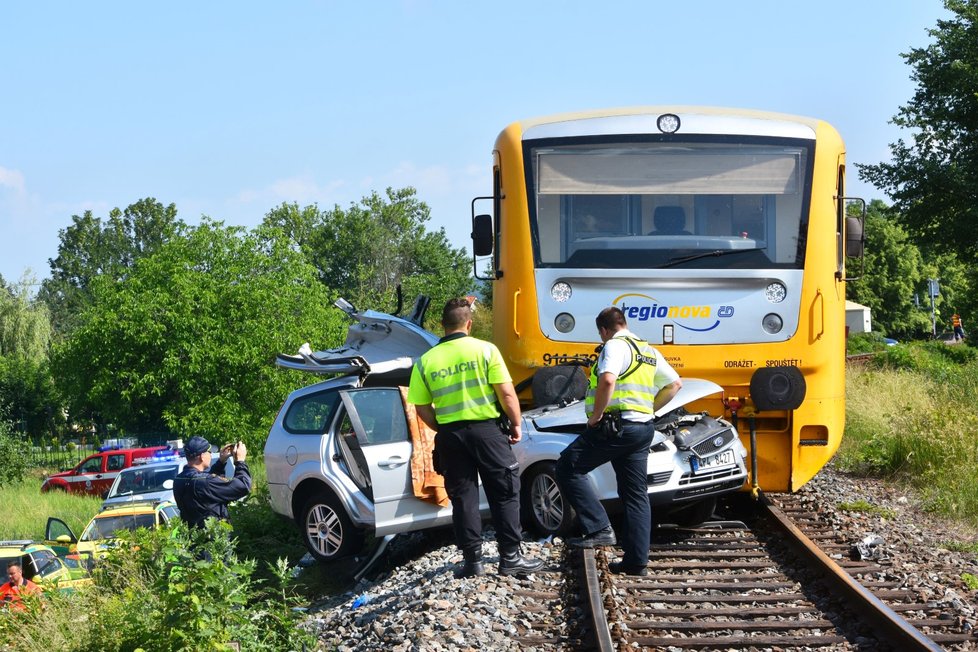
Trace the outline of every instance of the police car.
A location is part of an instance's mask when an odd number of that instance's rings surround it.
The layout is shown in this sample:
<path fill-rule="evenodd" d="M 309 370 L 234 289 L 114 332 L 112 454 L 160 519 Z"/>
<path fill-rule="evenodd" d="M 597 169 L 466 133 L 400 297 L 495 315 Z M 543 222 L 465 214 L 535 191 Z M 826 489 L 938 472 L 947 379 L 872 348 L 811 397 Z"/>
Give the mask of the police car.
<path fill-rule="evenodd" d="M 173 486 L 175 477 L 183 470 L 187 463 L 181 449 L 179 453 L 172 451 L 167 455 L 159 457 L 153 462 L 128 468 L 120 472 L 109 489 L 102 504 L 102 509 L 115 504 L 153 501 L 157 502 L 174 501 Z M 234 459 L 228 458 L 222 473 L 229 479 L 234 477 Z M 212 445 L 212 451 L 216 456 L 217 448 Z"/>
<path fill-rule="evenodd" d="M 297 355 L 278 355 L 278 366 L 336 377 L 290 393 L 273 423 L 263 451 L 272 509 L 296 522 L 313 557 L 326 561 L 359 553 L 366 533 L 377 536 L 451 525 L 451 508 L 430 465 L 431 432 L 426 431 L 405 399 L 413 362 L 440 339 L 420 326 L 424 312 L 416 306 L 412 317 L 404 318 L 374 311 L 358 312 L 343 299 L 336 303 L 353 321 L 344 345 L 333 350 L 314 352 L 305 344 Z M 697 379 L 683 379 L 683 388 L 663 410 L 656 429 L 663 429 L 649 450 L 648 493 L 658 522 L 667 514 L 674 523 L 695 525 L 711 517 L 718 496 L 740 490 L 747 478 L 746 451 L 731 423 L 701 415 L 686 416 L 684 423 L 676 423 L 679 407 L 723 390 L 713 382 Z M 562 450 L 585 430 L 586 416 L 582 400 L 566 400 L 522 413 L 523 440 L 513 447 L 521 472 L 523 520 L 539 535 L 566 534 L 574 525 L 574 515 L 555 480 L 555 463 Z M 600 498 L 614 508 L 617 498 L 615 474 L 609 463 L 588 474 Z M 480 490 L 481 510 L 488 516 L 488 502 Z"/>
<path fill-rule="evenodd" d="M 186 465 L 186 458 L 175 454 L 159 461 L 125 469 L 118 474 L 105 497 L 102 505 L 103 509 L 110 505 L 136 502 L 173 500 L 173 481 L 176 476 Z"/>

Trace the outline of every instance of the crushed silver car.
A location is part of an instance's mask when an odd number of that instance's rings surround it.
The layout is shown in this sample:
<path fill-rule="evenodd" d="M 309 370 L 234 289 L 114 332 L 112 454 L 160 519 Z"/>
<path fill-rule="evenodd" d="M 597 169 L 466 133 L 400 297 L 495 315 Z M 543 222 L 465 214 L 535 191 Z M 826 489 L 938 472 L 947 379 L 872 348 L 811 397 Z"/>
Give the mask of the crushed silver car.
<path fill-rule="evenodd" d="M 344 345 L 333 350 L 314 352 L 305 344 L 297 355 L 278 355 L 278 366 L 337 376 L 291 393 L 278 413 L 265 445 L 264 457 L 273 510 L 298 522 L 310 552 L 320 560 L 331 560 L 360 553 L 365 534 L 382 536 L 451 524 L 451 506 L 444 497 L 417 490 L 420 475 L 431 478 L 416 462 L 431 439 L 418 438 L 419 420 L 404 398 L 414 360 L 440 339 L 420 326 L 424 310 L 416 306 L 412 317 L 404 318 L 372 311 L 359 312 L 342 300 L 336 304 L 354 320 Z M 747 479 L 746 452 L 733 425 L 722 419 L 686 414 L 682 406 L 723 390 L 713 382 L 699 379 L 683 379 L 683 387 L 655 421 L 658 433 L 648 455 L 648 493 L 656 521 L 668 514 L 670 521 L 684 526 L 701 523 L 712 515 L 718 496 L 740 490 Z M 573 526 L 574 514 L 564 501 L 555 478 L 555 464 L 562 450 L 586 428 L 583 400 L 574 400 L 523 411 L 523 440 L 513 447 L 521 469 L 523 515 L 524 524 L 541 536 L 566 534 Z M 589 474 L 600 498 L 613 506 L 617 500 L 615 474 L 609 463 Z M 488 516 L 488 503 L 481 493 L 481 507 Z"/>

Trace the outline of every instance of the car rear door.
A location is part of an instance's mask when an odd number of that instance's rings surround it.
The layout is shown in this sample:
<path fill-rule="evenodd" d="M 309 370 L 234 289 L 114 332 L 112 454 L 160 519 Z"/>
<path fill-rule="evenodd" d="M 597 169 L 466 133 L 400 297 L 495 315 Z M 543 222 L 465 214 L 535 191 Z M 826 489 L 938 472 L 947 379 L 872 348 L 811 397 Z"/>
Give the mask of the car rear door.
<path fill-rule="evenodd" d="M 351 453 L 361 472 L 368 475 L 375 509 L 376 535 L 412 531 L 451 521 L 451 508 L 420 500 L 414 496 L 411 473 L 412 444 L 400 392 L 397 388 L 362 388 L 345 390 L 340 393 L 346 415 L 341 416 L 338 438 L 348 442 L 344 456 Z M 356 438 L 342 431 L 351 426 Z"/>

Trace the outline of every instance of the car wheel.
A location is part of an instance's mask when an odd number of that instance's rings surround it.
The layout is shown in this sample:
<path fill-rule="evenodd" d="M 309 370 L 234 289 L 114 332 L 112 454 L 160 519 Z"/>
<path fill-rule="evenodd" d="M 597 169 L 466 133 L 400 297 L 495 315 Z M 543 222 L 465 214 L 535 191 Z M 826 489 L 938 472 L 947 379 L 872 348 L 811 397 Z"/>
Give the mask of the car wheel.
<path fill-rule="evenodd" d="M 525 474 L 522 480 L 523 508 L 522 512 L 529 528 L 534 532 L 543 536 L 557 535 L 562 536 L 570 531 L 576 518 L 575 512 L 563 495 L 556 480 L 555 463 L 548 461 L 536 465 Z"/>
<path fill-rule="evenodd" d="M 717 505 L 717 499 L 715 498 L 705 498 L 679 510 L 670 513 L 665 520 L 681 527 L 695 527 L 700 525 L 707 521 L 712 517 Z"/>
<path fill-rule="evenodd" d="M 361 549 L 363 541 L 363 532 L 355 527 L 335 496 L 328 492 L 321 492 L 308 500 L 302 512 L 302 524 L 305 544 L 313 556 L 320 561 L 328 561 L 352 555 Z"/>

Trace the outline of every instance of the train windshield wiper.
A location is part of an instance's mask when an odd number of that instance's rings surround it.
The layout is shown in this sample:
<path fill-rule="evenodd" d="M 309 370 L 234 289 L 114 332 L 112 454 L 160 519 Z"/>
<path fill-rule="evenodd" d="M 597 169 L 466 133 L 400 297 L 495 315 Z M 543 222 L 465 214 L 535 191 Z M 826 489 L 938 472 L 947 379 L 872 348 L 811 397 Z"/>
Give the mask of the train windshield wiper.
<path fill-rule="evenodd" d="M 717 257 L 734 254 L 749 252 L 762 251 L 764 248 L 751 248 L 747 249 L 731 249 L 704 251 L 684 256 L 676 257 L 670 259 L 657 267 L 665 268 L 708 257 Z"/>

